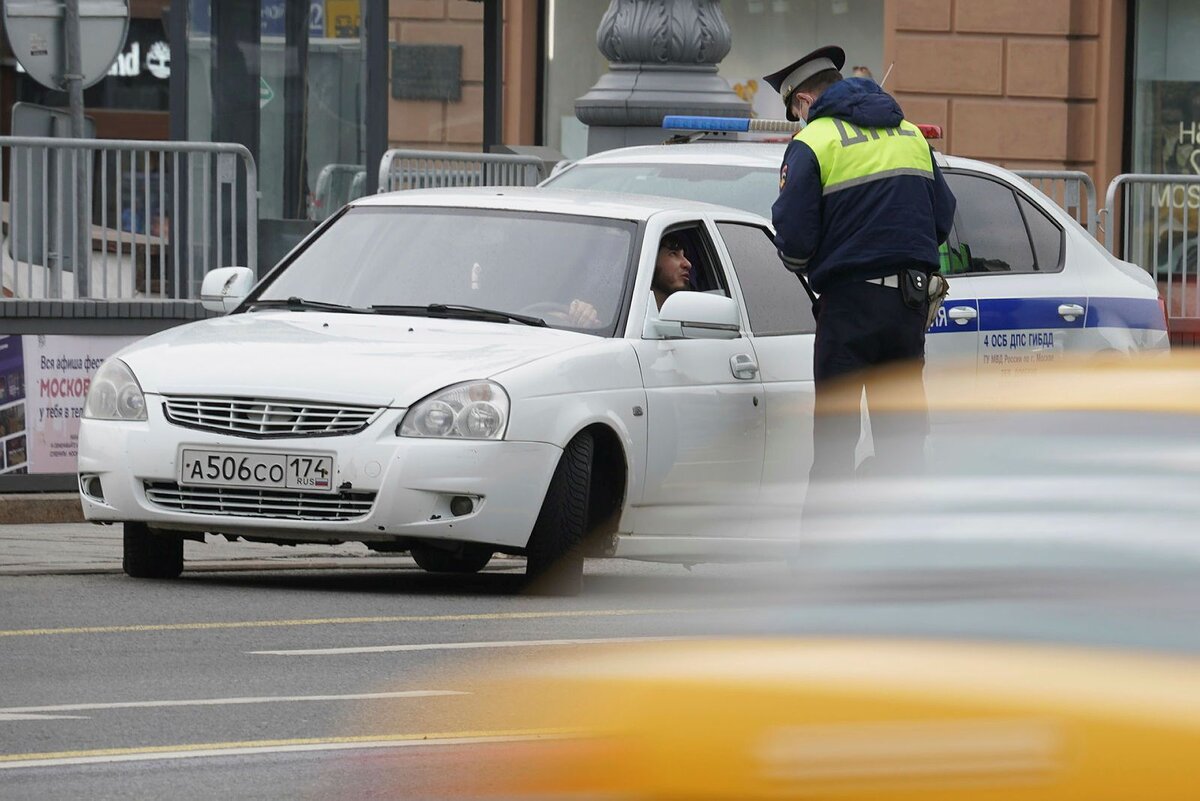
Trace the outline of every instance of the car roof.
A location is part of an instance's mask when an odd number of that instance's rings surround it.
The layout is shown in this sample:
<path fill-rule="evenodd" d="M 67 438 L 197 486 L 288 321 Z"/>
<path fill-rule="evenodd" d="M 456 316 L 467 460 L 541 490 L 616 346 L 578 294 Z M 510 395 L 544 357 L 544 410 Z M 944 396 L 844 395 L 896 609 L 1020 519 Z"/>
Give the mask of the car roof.
<path fill-rule="evenodd" d="M 719 164 L 749 167 L 764 167 L 774 170 L 778 168 L 787 143 L 781 142 L 698 141 L 693 143 L 670 145 L 633 146 L 599 152 L 578 160 L 576 164 L 623 164 L 672 162 L 679 163 L 712 164 L 715 160 Z"/>
<path fill-rule="evenodd" d="M 715 164 L 778 169 L 787 146 L 787 142 L 697 141 L 683 144 L 636 146 L 615 149 L 591 155 L 578 160 L 574 164 L 633 164 L 648 163 Z M 945 155 L 934 149 L 940 167 L 981 170 L 996 175 L 1010 175 L 1008 171 L 985 162 Z"/>
<path fill-rule="evenodd" d="M 668 211 L 691 211 L 698 215 L 715 213 L 747 216 L 747 212 L 713 204 L 647 195 L 531 187 L 474 187 L 466 188 L 405 190 L 369 196 L 355 201 L 351 205 L 358 207 L 401 207 L 414 206 L 505 210 L 579 215 L 593 217 L 643 221 L 658 213 Z"/>

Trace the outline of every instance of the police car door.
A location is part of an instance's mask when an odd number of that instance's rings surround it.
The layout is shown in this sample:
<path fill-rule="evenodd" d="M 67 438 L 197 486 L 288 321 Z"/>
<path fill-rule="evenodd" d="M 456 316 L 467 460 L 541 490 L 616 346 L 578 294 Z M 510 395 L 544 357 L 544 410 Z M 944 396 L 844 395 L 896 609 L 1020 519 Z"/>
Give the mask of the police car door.
<path fill-rule="evenodd" d="M 740 515 L 727 516 L 726 511 L 756 496 L 760 486 L 764 443 L 764 409 L 756 356 L 746 333 L 743 313 L 742 330 L 735 339 L 667 339 L 655 334 L 643 323 L 631 331 L 646 391 L 647 443 L 645 478 L 640 502 L 636 502 L 632 527 L 636 535 L 725 537 L 740 535 L 744 528 Z M 635 309 L 644 304 L 646 317 L 657 317 L 657 307 L 650 289 L 658 243 L 664 230 L 684 236 L 692 269 L 693 290 L 735 297 L 707 223 L 695 219 L 656 226 L 653 220 L 646 233 L 634 302 Z"/>
<path fill-rule="evenodd" d="M 945 169 L 945 177 L 957 200 L 954 229 L 942 255 L 942 270 L 950 280 L 950 293 L 927 337 L 927 375 L 935 387 L 940 367 L 975 358 L 979 379 L 997 379 L 1038 370 L 1074 347 L 1085 326 L 1087 302 L 1083 279 L 1065 257 L 1064 232 L 1057 222 L 1024 194 L 997 177 L 972 171 Z"/>

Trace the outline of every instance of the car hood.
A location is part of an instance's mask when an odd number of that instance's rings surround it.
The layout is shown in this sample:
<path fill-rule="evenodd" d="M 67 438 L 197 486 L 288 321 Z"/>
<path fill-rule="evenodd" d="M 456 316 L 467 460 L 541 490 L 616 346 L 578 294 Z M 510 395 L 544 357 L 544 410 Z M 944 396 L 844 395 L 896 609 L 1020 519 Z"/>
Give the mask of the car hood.
<path fill-rule="evenodd" d="M 514 324 L 394 316 L 354 315 L 310 312 L 262 311 L 208 320 L 170 329 L 135 343 L 117 354 L 134 371 L 145 393 L 231 395 L 406 406 L 449 384 L 487 377 L 548 355 L 596 341 L 595 336 Z"/>

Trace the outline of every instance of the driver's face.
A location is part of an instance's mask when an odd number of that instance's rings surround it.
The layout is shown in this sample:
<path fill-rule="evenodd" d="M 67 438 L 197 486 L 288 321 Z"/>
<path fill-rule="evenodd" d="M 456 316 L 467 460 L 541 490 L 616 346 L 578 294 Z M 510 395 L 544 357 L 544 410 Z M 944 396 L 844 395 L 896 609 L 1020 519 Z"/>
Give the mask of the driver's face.
<path fill-rule="evenodd" d="M 660 246 L 656 261 L 653 288 L 668 293 L 688 289 L 690 285 L 689 281 L 692 265 L 684 254 L 682 248 L 673 248 L 666 246 Z"/>

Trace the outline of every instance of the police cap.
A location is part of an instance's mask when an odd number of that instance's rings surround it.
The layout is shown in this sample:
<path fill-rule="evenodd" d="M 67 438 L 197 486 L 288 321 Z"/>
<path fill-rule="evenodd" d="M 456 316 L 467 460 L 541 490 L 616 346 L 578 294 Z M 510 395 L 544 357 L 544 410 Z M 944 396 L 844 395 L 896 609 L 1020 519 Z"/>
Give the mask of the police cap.
<path fill-rule="evenodd" d="M 820 72 L 831 69 L 839 70 L 843 67 L 846 57 L 843 48 L 833 45 L 817 48 L 801 58 L 764 78 L 783 98 L 787 118 L 793 122 L 797 119 L 791 109 L 791 96 L 802 83 Z"/>

